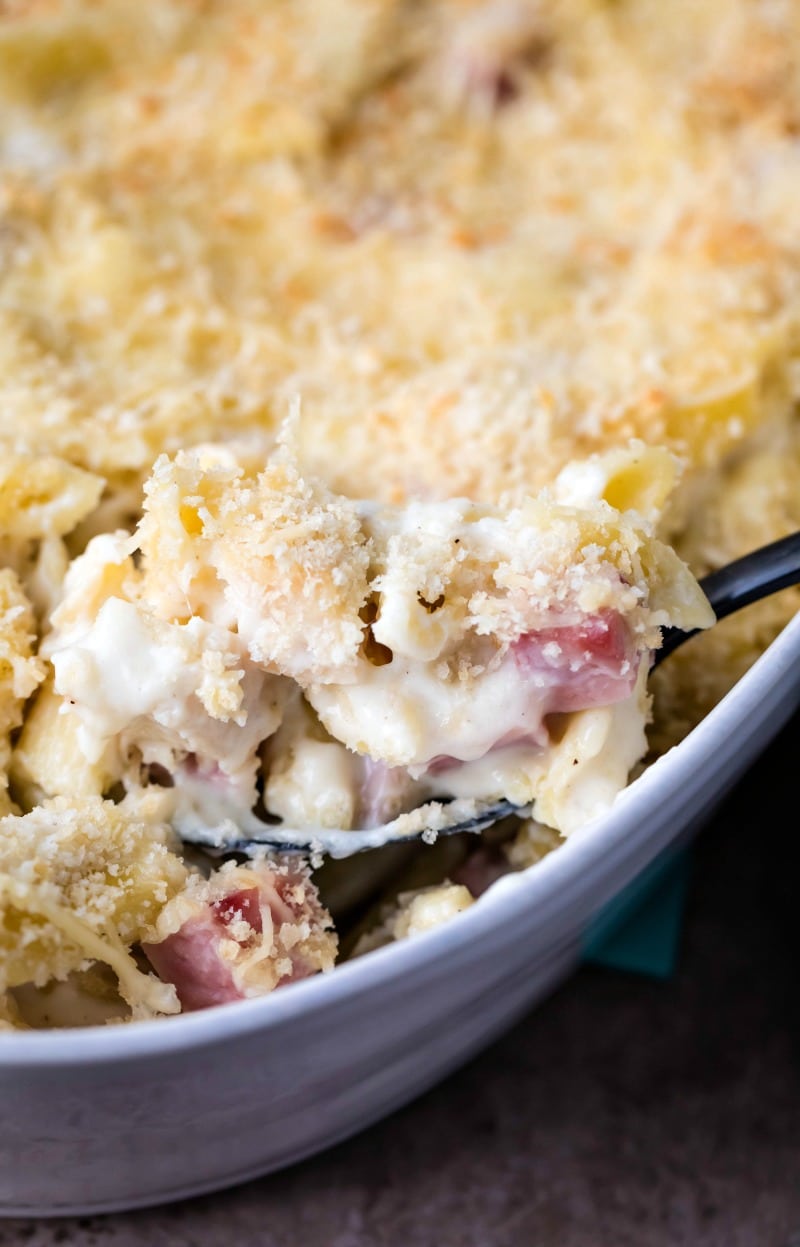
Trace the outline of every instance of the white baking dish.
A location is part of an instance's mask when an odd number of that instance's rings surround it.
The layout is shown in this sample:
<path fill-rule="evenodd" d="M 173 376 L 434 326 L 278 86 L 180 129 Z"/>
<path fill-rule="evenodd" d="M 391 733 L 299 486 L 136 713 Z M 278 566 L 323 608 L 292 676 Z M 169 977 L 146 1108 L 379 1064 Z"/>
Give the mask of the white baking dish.
<path fill-rule="evenodd" d="M 327 1147 L 408 1101 L 480 1049 L 567 974 L 577 959 L 582 932 L 601 907 L 664 849 L 694 829 L 800 703 L 800 616 L 708 718 L 682 743 L 622 794 L 609 814 L 527 872 L 501 880 L 478 904 L 445 927 L 343 966 L 332 975 L 303 982 L 266 998 L 165 1021 L 71 1031 L 0 1036 L 0 1212 L 6 1215 L 73 1213 L 127 1208 L 183 1197 L 250 1178 Z"/>

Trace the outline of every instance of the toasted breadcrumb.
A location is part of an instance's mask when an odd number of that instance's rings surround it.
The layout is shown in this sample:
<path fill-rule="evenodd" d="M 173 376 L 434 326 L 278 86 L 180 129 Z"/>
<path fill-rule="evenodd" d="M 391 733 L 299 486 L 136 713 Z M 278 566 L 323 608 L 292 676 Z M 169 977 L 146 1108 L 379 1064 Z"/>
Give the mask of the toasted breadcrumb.
<path fill-rule="evenodd" d="M 682 558 L 697 576 L 800 526 L 800 242 L 800 15 L 791 0 L 628 0 L 363 0 L 211 1 L 9 0 L 0 13 L 0 782 L 2 908 L 0 950 L 9 978 L 62 976 L 89 955 L 57 920 L 73 902 L 86 940 L 104 940 L 125 975 L 125 946 L 153 921 L 151 888 L 201 889 L 171 855 L 162 823 L 100 799 L 179 754 L 185 781 L 205 748 L 222 762 L 205 780 L 234 784 L 241 809 L 253 804 L 260 743 L 280 723 L 287 677 L 299 681 L 330 728 L 355 683 L 375 689 L 377 706 L 418 699 L 414 664 L 433 664 L 440 685 L 468 691 L 550 604 L 621 611 L 642 655 L 662 624 L 710 620 Z M 679 740 L 755 660 L 800 605 L 800 590 L 787 590 L 712 629 L 653 675 L 655 752 Z M 628 724 L 600 710 L 578 713 L 552 760 L 563 781 L 547 816 L 559 820 L 579 774 L 609 773 L 599 741 L 627 740 L 621 767 L 641 751 L 642 706 Z M 140 661 L 122 682 L 128 728 L 100 723 L 123 629 Z M 104 656 L 91 697 L 72 697 L 99 634 Z M 524 831 L 508 852 L 517 866 L 537 858 L 542 840 Z M 176 661 L 163 682 L 154 655 L 167 649 Z"/>
<path fill-rule="evenodd" d="M 279 449 L 254 479 L 229 448 L 209 446 L 158 461 L 145 486 L 146 510 L 134 536 L 97 536 L 70 568 L 44 649 L 55 667 L 54 689 L 80 718 L 84 754 L 97 763 L 115 740 L 121 779 L 133 746 L 146 763 L 157 762 L 172 773 L 188 753 L 230 778 L 242 775 L 242 818 L 255 804 L 256 749 L 279 725 L 285 701 L 276 680 L 295 679 L 331 735 L 353 750 L 394 766 L 418 765 L 444 752 L 445 724 L 467 721 L 470 699 L 484 687 L 495 701 L 506 696 L 487 684 L 524 636 L 611 612 L 630 639 L 626 672 L 659 644 L 661 626 L 707 627 L 714 616 L 690 572 L 636 511 L 617 512 L 601 495 L 571 507 L 544 493 L 508 509 L 456 499 L 396 507 L 354 502 L 302 477 L 287 446 Z M 600 474 L 617 488 L 642 455 L 635 446 Z M 21 739 L 21 781 L 38 783 L 30 740 Z M 461 757 L 477 757 L 492 746 L 475 738 Z M 206 727 L 202 712 L 225 724 Z"/>
<path fill-rule="evenodd" d="M 245 0 L 215 0 L 200 12 L 175 0 L 160 0 L 157 19 L 120 1 L 58 3 L 7 6 L 0 28 L 0 149 L 3 153 L 0 441 L 14 455 L 55 456 L 106 477 L 127 516 L 157 454 L 208 440 L 247 439 L 253 462 L 266 454 L 292 401 L 304 397 L 297 442 L 302 466 L 346 494 L 399 502 L 410 496 L 466 496 L 490 502 L 547 486 L 568 460 L 636 437 L 679 453 L 688 466 L 669 531 L 696 571 L 694 541 L 687 531 L 703 513 L 721 517 L 712 557 L 716 566 L 757 544 L 724 512 L 714 483 L 725 464 L 777 436 L 788 444 L 777 473 L 797 493 L 796 347 L 800 311 L 795 214 L 800 172 L 796 140 L 800 25 L 791 3 L 631 4 L 423 0 L 410 11 L 406 0 L 306 0 L 255 9 Z M 704 662 L 703 708 L 740 673 L 720 661 Z M 764 610 L 756 644 L 770 639 L 796 607 L 784 597 Z M 688 680 L 681 695 L 680 725 L 698 714 Z"/>
<path fill-rule="evenodd" d="M 97 505 L 103 489 L 102 479 L 69 463 L 50 456 L 9 455 L 0 462 L 0 535 L 24 539 L 62 536 L 72 531 Z"/>
<path fill-rule="evenodd" d="M 21 724 L 24 704 L 44 677 L 44 664 L 34 655 L 35 628 L 32 609 L 14 573 L 8 569 L 0 569 L 0 814 L 8 812 L 11 808 L 7 792 L 8 782 L 7 770 L 11 753 L 10 740 L 11 732 Z"/>
<path fill-rule="evenodd" d="M 29 981 L 41 986 L 53 978 L 62 978 L 94 961 L 105 947 L 114 969 L 124 951 L 151 931 L 163 906 L 186 885 L 187 869 L 173 850 L 174 840 L 168 827 L 147 817 L 147 804 L 134 811 L 97 798 L 76 799 L 54 798 L 24 816 L 7 815 L 0 822 L 0 986 L 3 990 Z M 122 989 L 142 978 L 131 962 Z M 61 923 L 65 913 L 74 920 L 69 924 Z"/>
<path fill-rule="evenodd" d="M 189 1007 L 266 994 L 285 982 L 332 969 L 338 944 L 329 913 L 323 908 L 306 868 L 266 859 L 241 866 L 229 861 L 207 879 L 190 875 L 183 890 L 163 907 L 153 931 L 143 946 L 162 977 L 175 982 L 181 1000 Z M 215 978 L 218 996 L 213 995 Z"/>
<path fill-rule="evenodd" d="M 193 618 L 226 627 L 245 640 L 251 659 L 268 671 L 292 677 L 304 686 L 349 681 L 364 664 L 365 621 L 378 642 L 409 656 L 433 659 L 449 649 L 461 653 L 465 636 L 493 636 L 504 649 L 525 630 L 548 623 L 554 610 L 590 612 L 610 607 L 637 618 L 636 626 L 649 644 L 658 644 L 653 624 L 671 623 L 688 627 L 707 626 L 712 618 L 692 575 L 639 516 L 620 514 L 600 497 L 579 508 L 558 504 L 549 494 L 525 498 L 510 510 L 458 500 L 395 508 L 354 502 L 302 477 L 287 450 L 278 451 L 255 480 L 247 476 L 230 449 L 211 446 L 159 460 L 145 486 L 145 513 L 134 538 L 97 538 L 70 571 L 47 650 L 53 654 L 90 623 L 111 595 L 125 598 L 151 617 L 183 626 Z M 130 555 L 142 554 L 138 571 Z"/>
<path fill-rule="evenodd" d="M 359 611 L 365 601 L 368 552 L 355 505 L 304 479 L 288 454 L 277 452 L 255 479 L 247 478 L 230 453 L 215 448 L 179 454 L 174 461 L 159 459 L 145 487 L 145 514 L 139 532 L 147 600 L 162 617 L 179 617 L 192 612 L 222 621 L 227 616 L 248 638 L 251 657 L 268 670 L 302 680 L 352 665 L 362 636 Z"/>

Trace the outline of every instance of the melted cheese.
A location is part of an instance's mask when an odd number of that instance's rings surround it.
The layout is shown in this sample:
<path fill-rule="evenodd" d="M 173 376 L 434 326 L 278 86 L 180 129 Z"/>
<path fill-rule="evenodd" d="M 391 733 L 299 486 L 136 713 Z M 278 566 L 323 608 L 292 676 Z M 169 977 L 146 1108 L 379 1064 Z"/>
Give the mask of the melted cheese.
<path fill-rule="evenodd" d="M 125 0 L 11 0 L 0 19 L 0 813 L 62 794 L 56 817 L 68 828 L 84 800 L 140 779 L 141 764 L 186 767 L 189 754 L 211 755 L 225 773 L 186 774 L 186 804 L 196 813 L 212 789 L 220 818 L 239 819 L 254 798 L 260 744 L 280 723 L 287 679 L 297 681 L 346 744 L 415 762 L 444 746 L 469 760 L 458 773 L 465 792 L 484 785 L 535 793 L 541 812 L 562 827 L 577 826 L 610 799 L 643 747 L 640 692 L 617 707 L 580 712 L 556 746 L 481 761 L 483 723 L 469 723 L 466 702 L 519 725 L 523 713 L 498 665 L 478 692 L 479 636 L 501 650 L 535 622 L 525 613 L 537 595 L 550 604 L 561 579 L 582 611 L 623 606 L 643 654 L 662 624 L 708 622 L 691 579 L 668 550 L 630 535 L 654 523 L 698 574 L 800 526 L 800 261 L 796 223 L 800 184 L 800 19 L 791 0 L 633 0 L 621 6 L 598 0 L 292 0 L 272 6 L 237 0 L 133 6 Z M 655 674 L 655 746 L 666 749 L 748 667 L 799 605 L 791 590 L 716 628 Z M 307 780 L 332 796 L 310 804 L 322 820 L 356 808 L 348 757 L 316 737 L 271 782 L 275 806 L 311 818 L 299 794 Z M 506 517 L 544 487 L 553 546 L 541 583 L 513 593 L 520 543 Z M 450 537 L 464 529 L 499 558 L 450 559 Z M 593 512 L 594 535 L 564 542 L 564 511 Z M 601 504 L 630 514 L 608 543 L 595 522 Z M 365 654 L 365 628 L 394 662 L 374 667 Z M 576 583 L 583 551 L 599 544 L 586 584 Z M 9 796 L 7 757 L 21 726 Z M 286 414 L 283 455 L 271 457 Z M 366 495 L 389 510 L 348 501 Z"/>

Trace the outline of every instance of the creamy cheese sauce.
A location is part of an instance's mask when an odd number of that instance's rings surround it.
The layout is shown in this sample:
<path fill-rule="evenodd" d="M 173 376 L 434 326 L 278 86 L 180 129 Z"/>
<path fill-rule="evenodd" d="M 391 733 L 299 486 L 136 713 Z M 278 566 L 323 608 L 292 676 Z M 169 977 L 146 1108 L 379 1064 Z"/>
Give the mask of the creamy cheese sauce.
<path fill-rule="evenodd" d="M 393 766 L 423 768 L 441 754 L 465 761 L 483 757 L 501 738 L 513 732 L 533 738 L 541 735 L 541 722 L 547 706 L 549 689 L 543 680 L 541 689 L 527 687 L 512 664 L 506 663 L 497 670 L 467 681 L 437 679 L 435 670 L 423 663 L 397 659 L 389 666 L 364 668 L 359 683 L 345 686 L 317 686 L 309 691 L 309 700 L 330 733 L 357 752 L 366 753 Z"/>
<path fill-rule="evenodd" d="M 279 724 L 288 684 L 257 669 L 237 645 L 234 635 L 195 618 L 183 627 L 147 619 L 134 604 L 112 597 L 101 608 L 82 636 L 67 647 L 51 649 L 56 691 L 75 704 L 81 720 L 80 745 L 88 758 L 97 759 L 115 737 L 123 747 L 137 746 L 145 761 L 173 765 L 172 750 L 200 753 L 232 776 L 254 762 L 259 743 L 272 734 Z M 221 672 L 228 676 L 229 702 L 203 701 L 206 676 L 218 677 Z"/>

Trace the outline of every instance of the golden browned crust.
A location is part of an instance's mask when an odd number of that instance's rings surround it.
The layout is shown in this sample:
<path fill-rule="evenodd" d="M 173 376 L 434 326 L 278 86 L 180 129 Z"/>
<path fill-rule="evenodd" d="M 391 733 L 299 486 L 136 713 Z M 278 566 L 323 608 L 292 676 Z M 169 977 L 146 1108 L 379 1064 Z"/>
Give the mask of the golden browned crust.
<path fill-rule="evenodd" d="M 9 815 L 0 820 L 0 990 L 30 981 L 40 986 L 84 967 L 106 949 L 110 964 L 114 955 L 126 961 L 125 949 L 149 932 L 161 909 L 185 884 L 188 871 L 176 854 L 170 829 L 148 810 L 147 800 L 139 810 L 124 809 L 100 798 L 73 799 L 55 798 L 23 816 Z M 129 975 L 135 981 L 135 966 L 130 962 Z"/>
<path fill-rule="evenodd" d="M 214 726 L 246 718 L 243 655 L 184 631 L 193 618 L 233 634 L 230 594 L 249 610 L 248 660 L 311 685 L 357 675 L 374 593 L 414 579 L 406 629 L 423 652 L 443 625 L 511 638 L 522 624 L 513 609 L 519 545 L 499 562 L 491 592 L 473 582 L 469 557 L 456 562 L 425 532 L 387 537 L 347 499 L 367 496 L 388 504 L 466 497 L 513 512 L 544 486 L 562 509 L 547 512 L 561 557 L 542 569 L 548 581 L 576 578 L 598 544 L 625 579 L 651 584 L 651 628 L 662 604 L 690 619 L 699 604 L 671 555 L 602 519 L 589 542 L 563 508 L 600 502 L 642 511 L 699 574 L 800 525 L 800 371 L 800 256 L 796 223 L 800 189 L 800 21 L 793 3 L 563 0 L 304 0 L 255 7 L 247 0 L 159 0 L 158 8 L 115 0 L 13 0 L 0 17 L 0 814 L 11 809 L 4 772 L 29 697 L 45 675 L 35 633 L 48 634 L 69 565 L 93 533 L 125 529 L 68 576 L 56 631 L 73 638 L 115 597 L 142 611 L 204 664 L 201 705 Z M 656 748 L 667 748 L 743 672 L 798 607 L 800 591 L 786 591 L 696 642 L 656 675 Z M 118 777 L 112 759 L 80 753 L 79 724 L 47 682 L 22 727 L 14 770 L 18 801 L 66 791 L 73 802 L 30 814 L 29 829 L 63 818 L 66 835 L 80 811 L 116 837 L 108 807 L 82 804 Z M 603 464 L 578 480 L 558 475 L 571 460 L 597 454 Z M 283 452 L 269 459 L 288 410 L 296 410 Z M 149 477 L 139 549 L 130 539 Z M 376 644 L 390 648 L 389 620 L 374 628 Z M 685 472 L 662 515 L 675 475 L 674 454 Z"/>
<path fill-rule="evenodd" d="M 11 752 L 10 743 L 11 732 L 21 724 L 25 702 L 43 678 L 44 666 L 34 654 L 35 626 L 31 607 L 14 572 L 8 569 L 0 569 L 0 814 L 10 810 L 7 792 L 7 769 Z"/>

